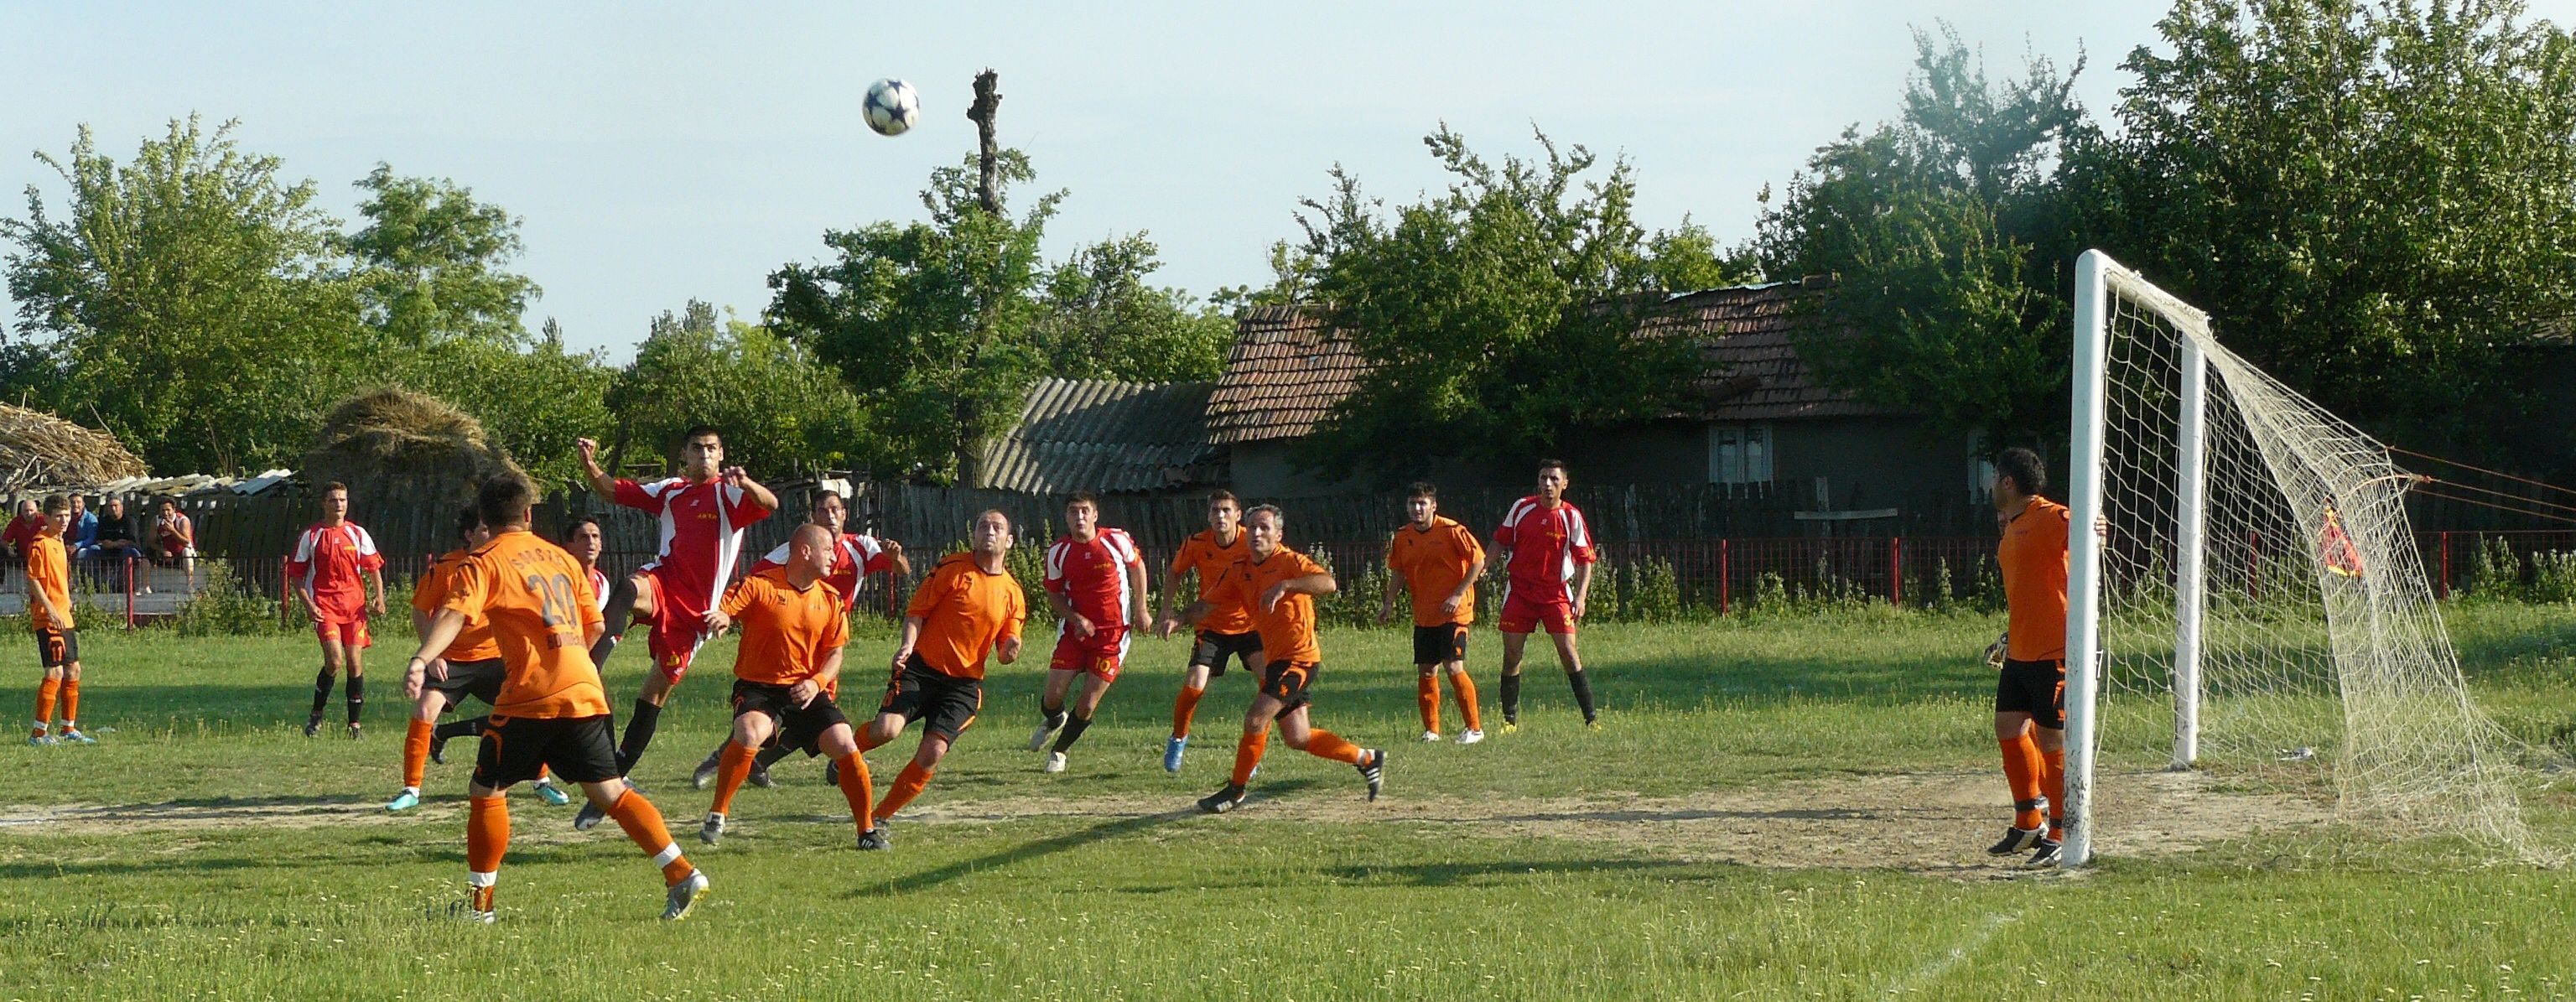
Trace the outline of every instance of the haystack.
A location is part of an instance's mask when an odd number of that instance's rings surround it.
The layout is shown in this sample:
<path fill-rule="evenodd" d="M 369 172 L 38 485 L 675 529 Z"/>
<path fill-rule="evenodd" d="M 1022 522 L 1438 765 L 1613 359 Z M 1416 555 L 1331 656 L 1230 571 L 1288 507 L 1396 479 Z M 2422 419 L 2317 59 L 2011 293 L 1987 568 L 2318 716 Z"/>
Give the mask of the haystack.
<path fill-rule="evenodd" d="M 339 480 L 350 487 L 354 509 L 380 511 L 392 506 L 448 513 L 470 504 L 483 481 L 504 471 L 522 472 L 501 447 L 490 441 L 478 421 L 435 397 L 388 387 L 345 399 L 331 409 L 300 472 L 308 486 Z"/>
<path fill-rule="evenodd" d="M 0 492 L 15 492 L 31 486 L 87 486 L 148 474 L 145 464 L 111 435 L 39 411 L 0 403 Z"/>

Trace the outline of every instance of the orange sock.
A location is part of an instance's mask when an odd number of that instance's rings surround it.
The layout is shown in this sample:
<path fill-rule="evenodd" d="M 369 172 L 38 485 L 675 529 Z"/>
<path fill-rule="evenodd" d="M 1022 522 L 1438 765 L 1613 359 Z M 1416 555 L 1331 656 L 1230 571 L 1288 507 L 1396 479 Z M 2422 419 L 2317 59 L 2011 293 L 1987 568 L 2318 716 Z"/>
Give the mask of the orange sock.
<path fill-rule="evenodd" d="M 2004 767 L 2015 805 L 2014 827 L 2028 830 L 2040 828 L 2046 820 L 2037 802 L 2041 796 L 2040 775 L 2044 767 L 2034 740 L 2025 733 L 2012 739 L 1999 741 Z"/>
<path fill-rule="evenodd" d="M 1257 767 L 1266 750 L 1268 731 L 1266 727 L 1261 731 L 1244 734 L 1239 743 L 1231 783 L 1236 786 L 1247 786 L 1252 773 Z"/>
<path fill-rule="evenodd" d="M 1184 687 L 1179 692 L 1174 705 L 1172 736 L 1178 738 L 1188 738 L 1194 717 L 1195 710 L 1205 691 L 1204 687 Z"/>
<path fill-rule="evenodd" d="M 61 714 L 66 731 L 74 729 L 78 716 L 80 681 L 68 678 L 62 681 L 61 692 Z"/>
<path fill-rule="evenodd" d="M 863 833 L 874 828 L 871 804 L 874 799 L 872 778 L 862 756 L 854 753 L 835 759 L 838 769 L 838 785 L 852 811 L 859 831 Z"/>
<path fill-rule="evenodd" d="M 667 885 L 676 885 L 696 870 L 687 862 L 678 845 L 669 835 L 662 814 L 647 798 L 628 787 L 606 811 L 639 847 L 643 848 L 661 868 Z"/>
<path fill-rule="evenodd" d="M 750 773 L 755 752 L 735 741 L 728 740 L 721 750 L 717 790 L 710 809 L 713 813 L 729 814 L 732 800 Z"/>
<path fill-rule="evenodd" d="M 61 679 L 48 677 L 40 682 L 35 709 L 34 736 L 41 737 L 46 735 L 50 727 L 57 699 L 61 686 Z"/>
<path fill-rule="evenodd" d="M 502 795 L 470 799 L 467 844 L 469 870 L 476 887 L 489 887 L 505 854 L 510 834 L 510 823 L 506 800 Z"/>
<path fill-rule="evenodd" d="M 1417 680 L 1417 704 L 1424 731 L 1435 733 L 1439 732 L 1439 714 L 1440 698 L 1437 678 L 1430 674 L 1421 674 Z"/>
<path fill-rule="evenodd" d="M 1447 674 L 1466 729 L 1472 731 L 1481 731 L 1480 715 L 1477 704 L 1478 698 L 1476 689 L 1468 673 L 1460 669 Z"/>
<path fill-rule="evenodd" d="M 429 747 L 432 742 L 435 723 L 415 718 L 409 722 L 403 746 L 403 784 L 405 788 L 417 791 L 424 782 Z"/>
<path fill-rule="evenodd" d="M 2053 837 L 2062 824 L 2063 813 L 2064 753 L 2062 747 L 2041 752 L 2044 765 L 2041 783 L 2042 792 L 2049 798 L 2048 825 Z"/>
<path fill-rule="evenodd" d="M 1313 728 L 1305 749 L 1311 755 L 1352 765 L 1358 765 L 1363 757 L 1363 749 L 1328 731 L 1318 728 Z"/>
<path fill-rule="evenodd" d="M 883 821 L 911 802 L 925 787 L 934 774 L 934 770 L 922 767 L 916 762 L 907 762 L 892 787 L 871 813 L 874 821 Z"/>
<path fill-rule="evenodd" d="M 883 740 L 873 737 L 873 728 L 860 727 L 854 729 L 854 735 L 855 743 L 861 752 L 869 751 L 886 744 L 888 739 Z"/>

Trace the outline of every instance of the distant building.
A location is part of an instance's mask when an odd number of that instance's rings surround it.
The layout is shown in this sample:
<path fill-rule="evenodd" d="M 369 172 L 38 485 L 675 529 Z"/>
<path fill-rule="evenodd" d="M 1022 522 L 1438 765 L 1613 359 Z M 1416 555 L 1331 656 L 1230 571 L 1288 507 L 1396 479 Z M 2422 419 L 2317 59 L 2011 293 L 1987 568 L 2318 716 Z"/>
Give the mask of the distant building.
<path fill-rule="evenodd" d="M 979 465 L 981 480 L 972 486 L 1034 494 L 1056 494 L 1076 491 L 1155 494 L 1185 492 L 1224 482 L 1224 467 L 1214 460 L 1205 417 L 1211 382 L 1149 384 L 1102 380 L 1046 378 L 1031 386 L 1012 430 L 986 447 Z"/>

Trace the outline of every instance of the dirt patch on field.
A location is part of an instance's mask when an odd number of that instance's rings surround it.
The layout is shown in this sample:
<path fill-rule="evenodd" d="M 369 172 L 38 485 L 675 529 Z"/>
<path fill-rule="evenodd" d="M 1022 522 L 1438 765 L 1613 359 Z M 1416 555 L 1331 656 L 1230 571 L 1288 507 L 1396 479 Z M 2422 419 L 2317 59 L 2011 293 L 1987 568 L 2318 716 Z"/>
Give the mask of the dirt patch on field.
<path fill-rule="evenodd" d="M 2009 816 L 1999 777 L 1981 773 L 1841 777 L 1758 788 L 1715 789 L 1681 796 L 1647 797 L 1616 793 L 1550 799 L 1390 797 L 1372 805 L 1343 789 L 1300 791 L 1273 799 L 1256 794 L 1243 808 L 1243 817 L 1454 828 L 1464 833 L 1562 839 L 1623 846 L 1670 858 L 1768 867 L 1897 869 L 1964 879 L 1983 879 L 2015 872 L 1981 852 Z M 2331 803 L 2286 795 L 2219 792 L 2199 773 L 2143 773 L 2110 777 L 2098 813 L 2103 854 L 2130 857 L 2182 854 L 2257 829 L 2271 831 L 2328 823 L 2334 816 Z M 0 833 L 99 834 L 271 827 L 372 826 L 419 820 L 454 820 L 462 808 L 436 801 L 396 817 L 372 802 L 307 799 L 192 803 L 0 807 Z M 930 803 L 905 812 L 902 824 L 995 823 L 1042 817 L 1114 820 L 1188 815 L 1186 796 L 1128 796 Z"/>

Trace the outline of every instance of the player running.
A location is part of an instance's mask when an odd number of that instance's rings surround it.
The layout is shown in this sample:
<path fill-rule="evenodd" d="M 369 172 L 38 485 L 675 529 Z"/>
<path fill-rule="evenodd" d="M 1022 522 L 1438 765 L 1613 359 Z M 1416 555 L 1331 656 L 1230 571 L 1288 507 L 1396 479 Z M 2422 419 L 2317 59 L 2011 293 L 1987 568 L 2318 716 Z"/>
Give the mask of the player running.
<path fill-rule="evenodd" d="M 1212 600 L 1232 600 L 1252 610 L 1256 628 L 1263 638 L 1266 663 L 1257 693 L 1247 713 L 1231 779 L 1221 790 L 1197 802 L 1202 811 L 1221 814 L 1242 805 L 1247 786 L 1265 751 L 1271 721 L 1277 720 L 1282 738 L 1290 747 L 1356 767 L 1366 784 L 1369 801 L 1381 793 L 1387 755 L 1383 750 L 1363 749 L 1330 732 L 1310 725 L 1308 688 L 1322 665 L 1315 630 L 1314 597 L 1333 595 L 1339 588 L 1332 574 L 1306 556 L 1284 546 L 1284 517 L 1278 508 L 1267 504 L 1253 507 L 1247 515 L 1248 554 L 1225 573 L 1213 593 L 1192 604 L 1180 618 L 1195 621 L 1206 613 Z M 1160 627 L 1167 637 L 1173 624 L 1167 620 Z"/>
<path fill-rule="evenodd" d="M 567 553 L 529 532 L 535 489 L 523 476 L 511 472 L 486 481 L 478 492 L 478 509 L 493 538 L 473 552 L 453 574 L 446 600 L 432 619 L 406 672 L 422 672 L 444 654 L 469 622 L 486 622 L 501 650 L 506 672 L 490 727 L 482 739 L 471 784 L 467 849 L 470 894 L 465 911 L 477 921 L 493 922 L 496 875 L 510 839 L 506 789 L 547 769 L 582 786 L 587 797 L 659 865 L 666 882 L 665 920 L 683 920 L 708 890 L 708 878 L 687 861 L 655 805 L 623 781 L 609 734 L 609 702 L 586 647 L 599 636 L 605 623 L 582 569 Z"/>
<path fill-rule="evenodd" d="M 597 442 L 586 438 L 576 440 L 587 479 L 597 495 L 658 516 L 660 547 L 655 558 L 618 586 L 605 606 L 606 631 L 590 651 L 594 662 L 603 666 L 633 616 L 648 622 L 648 649 L 655 662 L 638 694 L 619 747 L 619 774 L 630 772 L 652 741 L 663 704 L 705 639 L 706 613 L 714 608 L 729 581 L 739 553 L 742 529 L 771 515 L 779 505 L 775 496 L 738 467 L 724 467 L 724 446 L 717 430 L 698 425 L 684 435 L 682 475 L 646 484 L 610 476 L 596 463 Z M 593 805 L 575 816 L 575 829 L 588 830 L 604 817 Z"/>
<path fill-rule="evenodd" d="M 2004 522 L 1997 555 L 2007 600 L 2008 628 L 2002 646 L 1993 725 L 2014 802 L 2015 818 L 2005 836 L 1987 850 L 1996 856 L 2034 850 L 2025 867 L 2054 867 L 2061 850 L 2065 662 L 2070 509 L 2038 495 L 2046 487 L 2044 462 L 2032 450 L 2012 447 L 1997 457 L 1991 501 Z"/>
<path fill-rule="evenodd" d="M 1414 660 L 1418 670 L 1417 701 L 1423 725 L 1422 742 L 1440 741 L 1439 676 L 1446 672 L 1465 727 L 1456 740 L 1463 745 L 1483 741 L 1476 691 L 1465 664 L 1468 631 L 1475 613 L 1475 585 L 1486 567 L 1485 551 L 1472 532 L 1456 521 L 1437 515 L 1436 487 L 1418 481 L 1408 490 L 1408 524 L 1394 532 L 1386 560 L 1391 573 L 1379 614 L 1381 623 L 1392 620 L 1397 593 L 1408 592 L 1414 623 L 1413 638 Z"/>
<path fill-rule="evenodd" d="M 69 588 L 69 563 L 63 540 L 71 522 L 70 500 L 56 495 L 44 504 L 43 519 L 24 541 L 27 608 L 41 670 L 30 746 L 97 743 L 77 727 L 81 672 L 77 634 Z M 63 721 L 59 732 L 49 733 L 58 700 Z"/>
<path fill-rule="evenodd" d="M 782 747 L 815 749 L 831 756 L 838 768 L 837 783 L 852 811 L 862 848 L 883 842 L 873 836 L 871 778 L 848 721 L 835 702 L 849 632 L 843 596 L 827 579 L 839 541 L 832 527 L 808 523 L 791 535 L 782 565 L 755 572 L 733 587 L 706 620 L 711 634 L 719 634 L 738 622 L 744 627 L 735 667 L 733 734 L 723 750 L 717 791 L 700 832 L 701 841 L 714 846 L 724 833 L 732 799 L 750 773 L 754 754 L 775 736 Z"/>
<path fill-rule="evenodd" d="M 1059 639 L 1053 653 L 1041 702 L 1041 721 L 1028 742 L 1030 752 L 1045 748 L 1051 735 L 1055 739 L 1042 768 L 1050 774 L 1065 771 L 1068 750 L 1087 729 L 1107 689 L 1116 681 L 1129 646 L 1130 625 L 1141 630 L 1148 623 L 1145 569 L 1140 550 L 1124 530 L 1098 526 L 1098 501 L 1090 492 L 1076 492 L 1065 508 L 1068 533 L 1049 548 L 1043 587 L 1059 625 Z M 1067 695 L 1078 677 L 1084 683 L 1068 708 Z"/>
<path fill-rule="evenodd" d="M 403 785 L 398 795 L 384 806 L 387 812 L 401 812 L 418 806 L 427 763 L 434 758 L 443 763 L 443 743 L 456 737 L 479 735 L 488 725 L 488 716 L 439 724 L 437 717 L 456 707 L 470 694 L 489 705 L 497 703 L 506 671 L 488 623 L 468 623 L 444 655 L 418 672 L 406 671 L 402 692 L 415 703 L 403 747 Z M 460 513 L 456 526 L 461 547 L 440 556 L 416 583 L 411 604 L 416 635 L 426 635 L 431 618 L 443 606 L 455 571 L 491 537 L 478 510 L 469 507 Z M 555 786 L 543 772 L 535 779 L 538 796 L 551 807 L 570 804 L 569 795 Z"/>
<path fill-rule="evenodd" d="M 348 737 L 360 738 L 363 691 L 362 651 L 373 644 L 368 629 L 368 615 L 386 612 L 382 559 L 369 532 L 347 519 L 349 492 L 345 483 L 326 483 L 321 499 L 322 520 L 304 529 L 284 570 L 294 586 L 288 591 L 290 604 L 300 596 L 319 638 L 323 663 L 315 681 L 311 711 L 303 734 L 316 737 L 337 675 L 346 670 L 346 725 Z"/>
<path fill-rule="evenodd" d="M 1563 495 L 1570 482 L 1563 460 L 1547 459 L 1538 467 L 1538 493 L 1515 502 L 1494 534 L 1494 548 L 1506 563 L 1509 579 L 1499 624 L 1503 646 L 1501 693 L 1505 734 L 1517 730 L 1521 665 L 1528 635 L 1542 628 L 1550 635 L 1586 725 L 1598 727 L 1598 713 L 1576 646 L 1576 625 L 1585 615 L 1588 590 L 1596 557 L 1586 518 Z"/>
<path fill-rule="evenodd" d="M 868 535 L 843 532 L 848 507 L 840 495 L 829 489 L 818 489 L 808 496 L 809 524 L 823 528 L 831 535 L 826 550 L 833 558 L 825 578 L 839 594 L 844 615 L 855 606 L 861 575 L 884 573 L 898 580 L 910 576 L 910 564 L 900 544 Z M 774 785 L 768 773 L 769 766 L 796 749 L 782 743 L 758 749 L 748 781 L 764 789 Z M 716 778 L 726 745 L 710 752 L 693 772 L 692 787 L 702 789 Z M 790 559 L 790 544 L 782 543 L 752 566 L 751 574 L 784 567 Z M 838 785 L 837 761 L 826 764 L 826 785 Z"/>
<path fill-rule="evenodd" d="M 1175 701 L 1172 728 L 1162 764 L 1168 773 L 1177 773 L 1181 767 L 1196 708 L 1211 678 L 1224 675 L 1229 658 L 1239 660 L 1247 674 L 1258 673 L 1261 641 L 1248 611 L 1233 603 L 1210 603 L 1208 614 L 1194 623 L 1195 639 L 1183 682 Z M 1204 596 L 1214 587 L 1224 570 L 1249 554 L 1248 545 L 1240 526 L 1240 504 L 1233 493 L 1219 489 L 1208 497 L 1208 530 L 1190 536 L 1175 555 L 1165 577 L 1164 597 L 1156 633 L 1167 637 L 1178 625 L 1175 602 L 1184 575 L 1195 575 L 1199 592 Z"/>
<path fill-rule="evenodd" d="M 873 810 L 874 837 L 862 836 L 860 849 L 887 849 L 886 822 L 924 789 L 943 757 L 979 715 L 987 659 L 996 656 L 1004 664 L 1015 663 L 1021 652 L 1026 606 L 1021 586 L 1006 569 L 1005 557 L 1013 543 L 1012 525 L 1002 511 L 986 510 L 970 526 L 970 551 L 946 555 L 914 594 L 892 662 L 892 673 L 879 714 L 859 737 L 862 751 L 892 742 L 912 720 L 923 720 L 926 730 L 914 756 Z"/>

